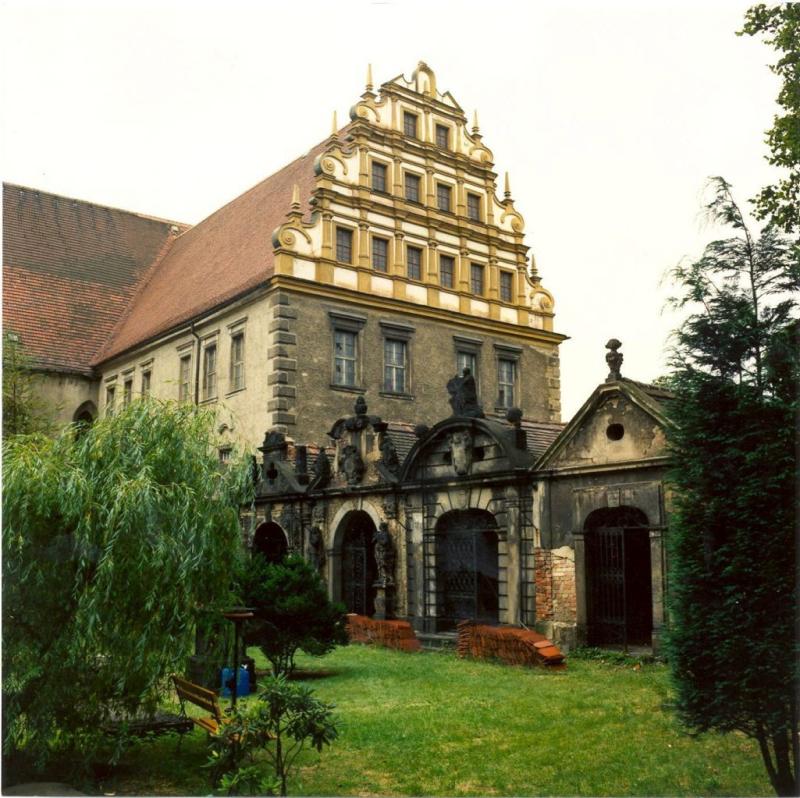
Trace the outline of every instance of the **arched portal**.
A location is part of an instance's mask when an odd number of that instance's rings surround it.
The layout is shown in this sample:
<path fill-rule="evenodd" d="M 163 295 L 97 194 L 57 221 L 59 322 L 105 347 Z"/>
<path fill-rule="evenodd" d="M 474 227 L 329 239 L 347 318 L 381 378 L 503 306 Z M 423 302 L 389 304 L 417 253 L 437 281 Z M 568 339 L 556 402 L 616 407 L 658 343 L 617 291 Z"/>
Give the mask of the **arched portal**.
<path fill-rule="evenodd" d="M 373 538 L 375 531 L 375 525 L 371 517 L 364 511 L 356 510 L 347 514 L 342 521 L 337 537 L 341 540 L 340 577 L 340 590 L 341 600 L 349 613 L 372 616 L 375 610 L 374 606 L 376 591 L 374 584 L 377 578 L 377 566 L 375 560 Z"/>
<path fill-rule="evenodd" d="M 97 409 L 95 403 L 89 400 L 82 403 L 75 411 L 73 415 L 73 422 L 79 425 L 80 427 L 85 428 L 91 425 L 97 417 Z"/>
<path fill-rule="evenodd" d="M 498 624 L 499 601 L 498 596 L 499 568 L 498 563 L 498 538 L 495 519 L 492 514 L 483 510 L 472 509 L 449 511 L 438 520 L 435 531 L 437 630 L 453 629 L 460 620 L 470 619 L 481 623 Z"/>
<path fill-rule="evenodd" d="M 286 556 L 288 549 L 288 542 L 285 533 L 279 525 L 273 522 L 267 522 L 261 524 L 256 530 L 253 541 L 253 551 L 262 555 L 269 563 L 280 563 Z"/>
<path fill-rule="evenodd" d="M 651 645 L 653 623 L 650 542 L 648 518 L 637 507 L 601 508 L 590 513 L 584 524 L 586 554 L 587 607 L 587 642 L 591 645 Z"/>

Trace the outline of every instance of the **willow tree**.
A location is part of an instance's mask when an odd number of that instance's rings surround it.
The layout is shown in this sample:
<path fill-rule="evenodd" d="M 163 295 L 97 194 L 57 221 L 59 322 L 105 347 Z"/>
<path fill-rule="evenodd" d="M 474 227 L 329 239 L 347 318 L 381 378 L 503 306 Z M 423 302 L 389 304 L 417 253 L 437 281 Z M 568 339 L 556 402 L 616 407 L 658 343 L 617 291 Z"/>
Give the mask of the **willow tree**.
<path fill-rule="evenodd" d="M 25 749 L 43 763 L 55 750 L 67 748 L 91 757 L 106 720 L 155 706 L 170 673 L 183 668 L 193 642 L 192 630 L 199 615 L 227 601 L 231 576 L 239 550 L 239 510 L 250 484 L 248 466 L 221 468 L 215 453 L 213 416 L 189 406 L 141 400 L 113 416 L 101 419 L 79 436 L 70 428 L 54 439 L 38 435 L 12 437 L 3 443 L 3 633 L 4 753 Z"/>
<path fill-rule="evenodd" d="M 679 265 L 672 274 L 679 290 L 674 304 L 686 312 L 686 320 L 676 332 L 675 373 L 671 385 L 677 395 L 669 410 L 675 422 L 668 430 L 675 465 L 671 474 L 675 499 L 669 530 L 671 626 L 668 640 L 679 715 L 695 731 L 741 732 L 757 740 L 772 786 L 779 795 L 798 795 L 798 706 L 797 576 L 796 505 L 798 390 L 800 383 L 800 327 L 797 298 L 800 294 L 800 251 L 769 226 L 757 236 L 751 231 L 726 182 L 717 177 L 708 210 L 713 221 L 727 226 L 730 236 L 710 243 L 699 260 Z"/>

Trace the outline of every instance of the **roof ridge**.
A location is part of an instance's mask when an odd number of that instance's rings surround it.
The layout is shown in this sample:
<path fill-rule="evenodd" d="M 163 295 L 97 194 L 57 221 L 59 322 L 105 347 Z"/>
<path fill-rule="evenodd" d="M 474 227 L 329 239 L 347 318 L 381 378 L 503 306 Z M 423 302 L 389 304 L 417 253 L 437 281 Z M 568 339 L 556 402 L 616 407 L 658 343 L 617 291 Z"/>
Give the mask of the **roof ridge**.
<path fill-rule="evenodd" d="M 3 190 L 12 189 L 22 190 L 79 203 L 84 205 L 117 212 L 147 220 L 160 223 L 173 225 L 189 229 L 193 226 L 191 224 L 127 209 L 83 199 L 25 185 L 3 181 Z"/>

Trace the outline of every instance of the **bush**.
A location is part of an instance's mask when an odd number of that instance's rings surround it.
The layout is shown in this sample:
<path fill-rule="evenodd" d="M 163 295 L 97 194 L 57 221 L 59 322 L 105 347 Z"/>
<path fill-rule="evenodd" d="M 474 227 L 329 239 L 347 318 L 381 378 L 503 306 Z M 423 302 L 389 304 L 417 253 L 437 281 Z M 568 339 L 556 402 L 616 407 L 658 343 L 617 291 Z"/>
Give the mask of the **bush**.
<path fill-rule="evenodd" d="M 258 645 L 271 665 L 274 675 L 290 674 L 294 668 L 294 657 L 299 649 L 312 655 L 320 656 L 347 642 L 345 609 L 341 604 L 330 602 L 325 585 L 318 573 L 301 557 L 292 554 L 279 564 L 269 563 L 260 555 L 254 555 L 244 569 L 240 589 L 244 603 L 255 610 L 256 618 L 246 626 L 245 638 L 247 645 Z"/>

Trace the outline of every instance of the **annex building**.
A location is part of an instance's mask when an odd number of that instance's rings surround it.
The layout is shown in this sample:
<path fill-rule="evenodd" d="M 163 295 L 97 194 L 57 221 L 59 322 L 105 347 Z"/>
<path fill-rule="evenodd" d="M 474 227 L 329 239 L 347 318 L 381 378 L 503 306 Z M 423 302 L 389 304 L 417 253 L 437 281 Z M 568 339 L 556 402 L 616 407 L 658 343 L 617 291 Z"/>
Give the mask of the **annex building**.
<path fill-rule="evenodd" d="M 374 91 L 371 75 L 344 128 L 335 124 L 326 140 L 193 227 L 13 185 L 4 185 L 4 331 L 15 336 L 35 362 L 44 395 L 63 422 L 95 418 L 144 394 L 217 408 L 222 462 L 236 441 L 261 450 L 257 511 L 244 525 L 248 544 L 272 557 L 290 549 L 312 558 L 337 598 L 354 611 L 409 618 L 420 631 L 448 630 L 460 618 L 540 626 L 564 646 L 582 638 L 601 643 L 626 641 L 657 644 L 663 617 L 664 565 L 661 534 L 666 521 L 663 491 L 665 392 L 621 378 L 618 342 L 609 342 L 610 375 L 566 427 L 561 423 L 558 346 L 566 338 L 554 328 L 554 303 L 524 242 L 525 224 L 505 180 L 502 193 L 482 134 L 449 92 L 440 92 L 432 70 L 421 62 L 409 79 L 399 75 Z"/>

